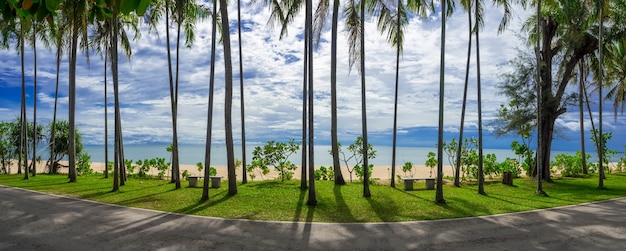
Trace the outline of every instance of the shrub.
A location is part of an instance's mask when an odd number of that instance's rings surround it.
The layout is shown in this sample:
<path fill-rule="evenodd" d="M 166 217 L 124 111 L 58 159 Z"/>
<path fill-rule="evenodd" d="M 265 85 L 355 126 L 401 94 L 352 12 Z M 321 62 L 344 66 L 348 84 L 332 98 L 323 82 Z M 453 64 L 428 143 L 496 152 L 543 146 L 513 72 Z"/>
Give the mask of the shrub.
<path fill-rule="evenodd" d="M 363 181 L 364 175 L 364 170 L 361 165 L 356 165 L 354 168 L 355 174 L 359 180 L 359 181 Z M 374 181 L 372 178 L 373 164 L 369 164 L 368 172 L 369 174 L 369 183 L 373 185 Z"/>
<path fill-rule="evenodd" d="M 322 166 L 320 168 L 314 171 L 315 180 L 333 180 L 334 178 L 334 173 L 332 167 L 328 167 Z"/>
<path fill-rule="evenodd" d="M 582 155 L 580 151 L 577 151 L 575 155 L 561 154 L 556 155 L 554 160 L 551 164 L 556 170 L 560 172 L 561 176 L 568 177 L 575 177 L 579 176 L 583 174 L 582 161 Z M 586 159 L 588 160 L 591 156 L 587 153 Z M 591 172 L 591 164 L 589 170 Z"/>
<path fill-rule="evenodd" d="M 85 175 L 92 174 L 93 170 L 90 165 L 90 158 L 91 156 L 87 153 L 84 152 L 79 154 L 79 158 L 78 162 L 76 166 L 76 170 L 78 175 Z"/>
<path fill-rule="evenodd" d="M 299 145 L 294 142 L 294 140 L 290 140 L 289 143 L 271 141 L 267 142 L 265 146 L 262 147 L 258 146 L 253 150 L 253 170 L 258 169 L 262 170 L 264 174 L 268 174 L 265 170 L 268 166 L 274 166 L 275 170 L 279 173 L 279 178 L 283 181 L 293 179 L 294 170 L 298 167 L 295 164 L 288 160 L 289 156 L 299 150 Z"/>

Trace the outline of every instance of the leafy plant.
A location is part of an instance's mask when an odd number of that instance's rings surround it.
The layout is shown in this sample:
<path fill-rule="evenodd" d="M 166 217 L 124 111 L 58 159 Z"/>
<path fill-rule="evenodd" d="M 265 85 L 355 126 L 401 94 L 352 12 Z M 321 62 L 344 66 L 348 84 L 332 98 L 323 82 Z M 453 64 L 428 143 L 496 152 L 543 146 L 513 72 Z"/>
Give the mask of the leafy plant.
<path fill-rule="evenodd" d="M 346 168 L 349 173 L 350 177 L 350 182 L 352 182 L 352 175 L 355 170 L 357 166 L 361 165 L 363 162 L 363 157 L 364 153 L 363 148 L 363 140 L 362 136 L 358 136 L 355 140 L 356 141 L 347 147 L 349 152 L 347 156 L 344 151 L 340 142 L 337 142 L 338 148 L 339 153 L 342 160 L 345 164 Z M 373 147 L 373 145 L 368 143 L 367 151 L 368 159 L 374 159 L 376 156 L 376 152 Z M 349 163 L 353 159 L 355 163 L 351 169 Z M 329 150 L 329 154 L 333 155 L 332 154 L 332 150 Z"/>
<path fill-rule="evenodd" d="M 293 178 L 293 171 L 298 167 L 287 159 L 299 149 L 299 145 L 295 143 L 293 139 L 288 143 L 271 141 L 267 142 L 265 146 L 262 147 L 258 146 L 253 150 L 253 157 L 252 170 L 257 169 L 261 170 L 264 175 L 270 172 L 265 170 L 270 166 L 273 166 L 278 173 L 281 181 L 289 180 Z"/>
<path fill-rule="evenodd" d="M 334 178 L 334 173 L 332 168 L 330 167 L 321 166 L 320 168 L 314 171 L 314 175 L 316 180 L 333 180 Z"/>
<path fill-rule="evenodd" d="M 407 177 L 413 177 L 414 175 L 413 165 L 412 162 L 405 162 L 403 166 L 402 165 L 402 170 L 406 178 Z"/>
<path fill-rule="evenodd" d="M 359 180 L 359 181 L 363 181 L 364 175 L 364 170 L 361 165 L 356 165 L 354 168 L 355 175 L 356 175 Z M 369 164 L 368 172 L 371 174 L 373 170 L 374 165 L 373 164 Z M 373 179 L 370 174 L 369 179 L 369 181 L 368 181 L 370 184 L 374 184 L 374 179 Z"/>
<path fill-rule="evenodd" d="M 212 167 L 210 167 L 209 170 L 209 176 L 217 176 L 217 172 L 216 168 Z"/>
<path fill-rule="evenodd" d="M 126 159 L 125 162 L 126 167 L 127 171 L 127 174 L 131 175 L 133 174 L 136 167 L 136 166 L 133 165 L 133 160 Z"/>
<path fill-rule="evenodd" d="M 575 155 L 563 154 L 559 154 L 555 156 L 555 160 L 550 164 L 556 169 L 554 170 L 560 172 L 561 176 L 570 177 L 577 177 L 583 175 L 582 160 L 582 153 L 577 150 Z M 586 159 L 590 159 L 591 155 L 587 154 Z"/>
<path fill-rule="evenodd" d="M 88 175 L 93 173 L 93 170 L 90 165 L 90 160 L 91 156 L 87 153 L 83 152 L 78 155 L 78 161 L 76 166 L 76 170 L 78 175 Z"/>
<path fill-rule="evenodd" d="M 197 164 L 196 164 L 199 174 L 199 176 L 202 176 L 202 171 L 204 168 L 202 162 L 197 162 Z"/>
<path fill-rule="evenodd" d="M 425 165 L 430 168 L 430 173 L 429 177 L 432 177 L 433 173 L 433 169 L 438 165 L 438 161 L 436 157 L 437 157 L 436 153 L 431 151 L 427 155 L 427 161 L 426 159 Z"/>
<path fill-rule="evenodd" d="M 611 169 L 609 166 L 610 160 L 613 156 L 617 155 L 617 151 L 613 150 L 607 148 L 607 141 L 609 141 L 612 137 L 612 132 L 604 132 L 602 136 L 602 146 L 600 146 L 603 150 L 603 157 L 602 157 L 604 169 L 607 173 L 611 173 Z M 593 135 L 598 135 L 598 131 L 599 130 L 595 129 L 591 131 L 592 135 L 591 139 L 598 147 L 598 143 L 595 136 Z"/>

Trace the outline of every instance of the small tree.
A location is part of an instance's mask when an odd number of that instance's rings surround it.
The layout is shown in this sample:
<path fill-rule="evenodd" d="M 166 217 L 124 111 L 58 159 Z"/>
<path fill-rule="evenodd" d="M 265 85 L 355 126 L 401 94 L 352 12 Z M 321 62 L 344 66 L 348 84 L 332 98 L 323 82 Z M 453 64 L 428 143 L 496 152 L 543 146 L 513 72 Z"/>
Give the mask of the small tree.
<path fill-rule="evenodd" d="M 288 142 L 290 143 L 270 141 L 263 147 L 257 146 L 253 151 L 253 164 L 252 162 L 253 169 L 257 168 L 263 170 L 264 174 L 268 166 L 273 166 L 278 173 L 282 181 L 291 179 L 297 166 L 288 159 L 292 154 L 299 150 L 299 146 L 293 139 Z"/>
<path fill-rule="evenodd" d="M 341 155 L 341 159 L 345 164 L 346 168 L 350 175 L 350 182 L 353 182 L 352 175 L 354 171 L 356 166 L 362 165 L 363 161 L 363 140 L 362 136 L 358 136 L 353 144 L 349 145 L 347 149 L 349 152 L 347 156 L 344 151 L 340 142 L 337 142 L 339 153 Z M 374 159 L 376 156 L 376 152 L 371 144 L 368 143 L 368 159 Z M 353 159 L 355 163 L 354 166 L 350 167 L 349 162 Z M 329 150 L 329 154 L 333 155 L 332 154 L 332 150 Z"/>
<path fill-rule="evenodd" d="M 432 177 L 434 167 L 436 167 L 438 163 L 436 153 L 431 151 L 427 155 L 427 159 L 425 163 L 426 166 L 430 168 L 430 173 L 429 177 Z"/>

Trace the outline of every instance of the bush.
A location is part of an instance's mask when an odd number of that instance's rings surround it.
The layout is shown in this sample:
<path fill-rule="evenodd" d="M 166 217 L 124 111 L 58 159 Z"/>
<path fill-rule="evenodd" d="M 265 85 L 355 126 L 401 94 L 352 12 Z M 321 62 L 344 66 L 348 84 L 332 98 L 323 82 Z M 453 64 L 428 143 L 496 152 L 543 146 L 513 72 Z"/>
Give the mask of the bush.
<path fill-rule="evenodd" d="M 580 151 L 577 151 L 575 155 L 561 154 L 556 155 L 554 160 L 551 164 L 555 169 L 555 170 L 560 172 L 561 176 L 568 177 L 575 177 L 583 175 L 582 160 L 582 155 Z M 588 160 L 591 156 L 587 153 L 586 159 Z"/>
<path fill-rule="evenodd" d="M 329 167 L 321 166 L 320 168 L 314 171 L 315 180 L 333 180 L 334 178 L 334 172 L 332 168 L 333 167 Z"/>
<path fill-rule="evenodd" d="M 364 169 L 360 166 L 362 165 L 356 165 L 354 168 L 355 174 L 359 180 L 359 181 L 363 181 L 364 175 Z M 369 164 L 368 172 L 369 176 L 369 183 L 373 185 L 374 181 L 372 178 L 373 164 Z"/>
<path fill-rule="evenodd" d="M 294 171 L 297 167 L 295 164 L 288 160 L 289 156 L 299 150 L 299 145 L 294 142 L 294 140 L 290 140 L 289 143 L 271 141 L 267 142 L 265 146 L 261 147 L 257 146 L 253 151 L 253 157 L 252 170 L 257 169 L 261 170 L 265 174 L 270 171 L 267 170 L 268 166 L 274 166 L 274 169 L 279 173 L 279 177 L 282 181 L 287 180 L 291 180 L 293 177 Z"/>
<path fill-rule="evenodd" d="M 91 157 L 88 153 L 82 152 L 84 153 L 80 153 L 78 157 L 79 159 L 76 166 L 76 170 L 78 175 L 88 175 L 93 173 L 93 170 L 90 165 L 90 157 Z"/>

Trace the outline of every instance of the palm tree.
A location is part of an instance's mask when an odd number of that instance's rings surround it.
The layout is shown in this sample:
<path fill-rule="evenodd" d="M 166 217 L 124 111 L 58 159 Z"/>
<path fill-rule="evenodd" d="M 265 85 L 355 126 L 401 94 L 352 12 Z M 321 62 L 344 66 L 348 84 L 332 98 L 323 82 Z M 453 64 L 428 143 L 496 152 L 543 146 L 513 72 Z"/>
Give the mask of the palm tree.
<path fill-rule="evenodd" d="M 241 130 L 242 137 L 241 135 L 242 140 L 241 145 L 242 143 L 242 184 L 246 184 L 247 182 L 246 165 L 247 167 L 246 152 L 245 125 L 244 87 L 243 70 L 242 48 L 241 27 L 241 0 L 237 0 L 238 29 L 238 35 L 239 57 L 239 65 L 240 87 L 240 108 L 241 124 L 242 132 Z"/>
<path fill-rule="evenodd" d="M 586 160 L 587 162 L 585 147 L 585 142 L 584 121 L 583 98 L 583 90 L 585 83 L 585 78 L 588 74 L 585 74 L 585 67 L 582 61 L 579 65 L 579 93 L 578 97 L 579 105 L 579 121 L 580 129 L 581 151 L 581 155 L 582 156 L 581 162 L 583 174 L 588 174 L 588 170 Z"/>
<path fill-rule="evenodd" d="M 599 106 L 599 119 L 598 132 L 599 130 L 598 145 L 601 147 L 598 147 L 599 163 L 599 182 L 598 189 L 604 189 L 604 173 L 603 160 L 604 152 L 603 135 L 603 96 L 602 92 L 603 90 L 604 68 L 604 22 L 605 18 L 604 16 L 605 4 L 605 0 L 599 0 L 599 19 L 600 23 L 598 41 L 599 39 L 599 53 L 598 51 L 599 57 L 600 67 L 598 67 L 598 84 Z"/>
<path fill-rule="evenodd" d="M 443 192 L 443 166 L 442 168 L 443 160 L 443 133 L 444 105 L 444 96 L 445 62 L 445 41 L 446 19 L 446 4 L 447 0 L 441 0 L 441 35 L 440 70 L 440 82 L 439 105 L 438 139 L 438 143 L 437 146 L 438 150 L 437 155 L 437 176 L 436 193 L 435 204 L 446 204 L 444 197 Z"/>
<path fill-rule="evenodd" d="M 313 77 L 313 43 L 312 38 L 313 34 L 312 23 L 313 18 L 312 13 L 312 0 L 306 0 L 306 22 L 305 26 L 308 27 L 306 36 L 308 37 L 307 44 L 307 55 L 308 61 L 304 64 L 308 66 L 307 71 L 308 75 L 308 139 L 309 149 L 308 147 L 309 154 L 308 159 L 309 157 L 309 187 L 307 205 L 313 206 L 317 205 L 316 192 L 314 174 L 314 106 Z"/>
<path fill-rule="evenodd" d="M 366 93 L 365 70 L 365 47 L 364 43 L 365 37 L 364 35 L 365 31 L 365 6 L 364 2 L 360 2 L 360 63 L 361 85 L 361 90 L 362 106 L 361 108 L 362 116 L 363 152 L 363 168 L 364 172 L 363 179 L 364 180 L 363 185 L 364 185 L 363 196 L 367 198 L 371 197 L 371 193 L 369 187 L 369 175 L 368 152 L 368 142 L 367 127 L 366 104 Z"/>
<path fill-rule="evenodd" d="M 215 76 L 215 68 L 217 27 L 216 28 L 217 20 L 217 1 L 215 0 L 213 2 L 212 21 L 211 56 L 210 81 L 208 103 L 207 126 L 206 142 L 205 151 L 205 166 L 208 167 L 204 169 L 204 173 L 203 194 L 201 198 L 204 201 L 209 199 L 209 179 L 210 171 L 211 155 L 212 129 L 213 121 L 212 123 L 213 111 L 213 100 Z"/>
<path fill-rule="evenodd" d="M 225 74 L 225 134 L 227 154 L 228 184 L 229 191 L 227 195 L 231 196 L 235 195 L 237 192 L 236 176 L 234 162 L 234 148 L 233 143 L 232 120 L 232 97 L 233 93 L 232 88 L 232 70 L 231 47 L 231 43 L 229 31 L 229 24 L 227 4 L 226 0 L 220 0 L 220 10 L 222 25 L 222 35 L 224 52 Z"/>
<path fill-rule="evenodd" d="M 334 181 L 336 185 L 343 185 L 346 183 L 341 172 L 341 166 L 339 156 L 337 128 L 337 51 L 338 21 L 340 0 L 334 0 L 333 4 L 331 30 L 331 83 L 330 81 L 331 94 L 331 151 L 333 159 Z M 318 45 L 323 27 L 328 14 L 329 5 L 329 1 L 320 1 L 315 14 L 314 24 L 313 24 L 315 44 Z"/>
<path fill-rule="evenodd" d="M 479 29 L 483 23 L 478 20 L 482 20 L 482 14 L 483 10 L 482 5 L 480 0 L 476 0 L 475 6 L 476 24 L 475 28 L 476 42 L 476 56 L 477 78 L 477 100 L 478 110 L 477 108 L 478 116 L 478 181 L 478 194 L 486 194 L 484 190 L 484 181 L 483 158 L 483 143 L 482 120 L 482 108 L 481 85 L 480 62 Z M 459 146 L 461 143 L 459 141 Z"/>
<path fill-rule="evenodd" d="M 28 127 L 26 115 L 26 96 L 25 73 L 25 68 L 24 64 L 25 58 L 24 54 L 25 52 L 24 46 L 25 46 L 24 30 L 26 29 L 26 20 L 20 18 L 20 33 L 19 37 L 20 45 L 21 65 L 22 77 L 21 110 L 20 124 L 21 126 L 20 148 L 19 155 L 23 162 L 24 172 L 24 179 L 29 179 L 28 160 L 27 154 L 28 136 Z"/>
<path fill-rule="evenodd" d="M 469 0 L 461 1 L 461 3 L 464 8 L 468 13 L 468 29 L 469 29 L 467 61 L 466 62 L 466 69 L 464 89 L 462 108 L 461 117 L 459 137 L 457 148 L 454 179 L 454 186 L 460 187 L 460 173 L 462 148 L 465 117 L 469 79 L 470 65 L 471 56 L 472 36 L 473 27 L 472 24 L 472 18 L 471 9 L 473 1 Z"/>

